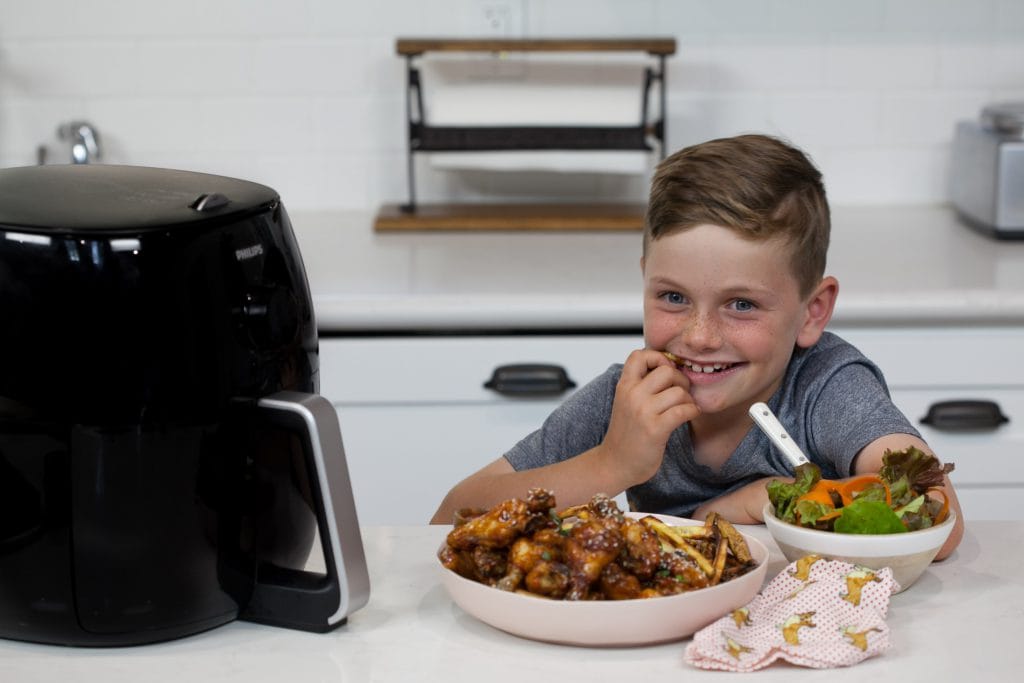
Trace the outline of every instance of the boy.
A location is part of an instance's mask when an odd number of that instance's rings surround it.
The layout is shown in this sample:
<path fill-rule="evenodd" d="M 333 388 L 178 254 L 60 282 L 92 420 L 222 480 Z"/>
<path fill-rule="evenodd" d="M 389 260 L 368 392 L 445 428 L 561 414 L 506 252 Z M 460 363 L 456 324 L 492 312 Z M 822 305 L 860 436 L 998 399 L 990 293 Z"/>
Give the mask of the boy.
<path fill-rule="evenodd" d="M 839 282 L 824 274 L 830 227 L 829 210 L 820 173 L 800 151 L 776 139 L 756 134 L 709 141 L 681 150 L 660 163 L 653 179 L 643 240 L 643 312 L 645 348 L 631 353 L 623 365 L 615 365 L 570 397 L 542 425 L 503 456 L 452 488 L 432 521 L 447 524 L 458 507 L 488 507 L 538 486 L 552 490 L 563 507 L 588 501 L 597 491 L 615 495 L 625 490 L 631 509 L 702 518 L 713 508 L 734 523 L 761 523 L 767 480 L 791 476 L 791 467 L 747 415 L 751 403 L 765 401 L 809 457 L 832 479 L 879 471 L 885 449 L 899 450 L 911 445 L 929 451 L 916 429 L 892 403 L 880 370 L 850 345 L 824 330 L 833 312 Z M 963 537 L 963 520 L 955 494 L 947 478 L 944 491 L 957 515 L 956 526 L 936 559 L 947 557 Z"/>

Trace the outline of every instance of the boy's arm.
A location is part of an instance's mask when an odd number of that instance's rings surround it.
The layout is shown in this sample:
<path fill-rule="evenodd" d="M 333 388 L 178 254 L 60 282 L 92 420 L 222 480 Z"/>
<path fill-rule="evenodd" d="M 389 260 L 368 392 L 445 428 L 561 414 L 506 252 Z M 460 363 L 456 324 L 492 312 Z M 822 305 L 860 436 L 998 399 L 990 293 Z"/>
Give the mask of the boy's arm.
<path fill-rule="evenodd" d="M 539 487 L 554 491 L 559 508 L 587 502 L 598 492 L 604 492 L 613 497 L 625 489 L 616 479 L 614 471 L 609 472 L 604 463 L 600 446 L 568 460 L 535 469 L 516 471 L 504 457 L 499 458 L 459 483 L 447 494 L 431 520 L 431 524 L 451 524 L 456 510 L 463 508 L 489 508 L 500 502 L 514 497 L 523 499 L 530 488 Z"/>
<path fill-rule="evenodd" d="M 689 382 L 679 369 L 660 352 L 643 349 L 631 353 L 624 364 L 615 392 L 608 428 L 601 444 L 566 460 L 542 467 L 516 472 L 504 458 L 500 458 L 458 484 L 448 493 L 432 519 L 432 523 L 450 524 L 455 510 L 467 507 L 487 508 L 513 497 L 524 497 L 530 488 L 543 487 L 553 492 L 559 505 L 563 507 L 587 502 L 598 492 L 614 497 L 630 486 L 646 481 L 658 471 L 670 433 L 700 412 L 689 393 Z"/>
<path fill-rule="evenodd" d="M 731 522 L 737 524 L 758 524 L 763 522 L 763 507 L 768 502 L 768 498 L 766 486 L 769 481 L 782 478 L 773 476 L 760 479 L 728 493 L 713 499 L 706 501 L 696 508 L 693 517 L 699 520 L 705 519 L 708 513 L 714 511 L 721 515 Z"/>

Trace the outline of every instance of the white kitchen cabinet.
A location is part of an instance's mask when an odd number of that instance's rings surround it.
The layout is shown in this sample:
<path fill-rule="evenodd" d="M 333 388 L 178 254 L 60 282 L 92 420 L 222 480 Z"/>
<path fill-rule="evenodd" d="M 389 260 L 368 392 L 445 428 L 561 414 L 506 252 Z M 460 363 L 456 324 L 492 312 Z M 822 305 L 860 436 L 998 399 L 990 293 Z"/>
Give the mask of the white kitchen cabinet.
<path fill-rule="evenodd" d="M 511 364 L 545 363 L 561 366 L 576 385 L 581 385 L 643 344 L 639 335 L 587 336 L 501 336 L 326 338 L 320 341 L 321 393 L 337 407 L 358 513 L 362 522 L 373 524 L 416 524 L 428 522 L 445 494 L 455 483 L 496 458 L 535 428 L 572 390 L 544 397 L 508 397 L 484 387 L 496 367 Z"/>
<path fill-rule="evenodd" d="M 449 488 L 462 478 L 491 461 L 539 425 L 547 414 L 572 391 L 539 398 L 508 397 L 483 387 L 496 367 L 516 363 L 542 363 L 560 366 L 577 385 L 583 384 L 643 344 L 639 333 L 615 335 L 429 336 L 331 337 L 321 338 L 321 391 L 338 410 L 360 521 L 370 524 L 417 524 L 427 522 Z M 1024 366 L 1017 359 L 1024 346 L 1024 328 L 835 327 L 835 331 L 860 347 L 886 373 L 895 401 L 916 424 L 940 458 L 957 465 L 953 477 L 967 519 L 1018 518 L 1024 497 Z M 994 400 L 1010 421 L 992 429 L 960 432 L 943 431 L 918 423 L 933 403 L 961 399 Z"/>

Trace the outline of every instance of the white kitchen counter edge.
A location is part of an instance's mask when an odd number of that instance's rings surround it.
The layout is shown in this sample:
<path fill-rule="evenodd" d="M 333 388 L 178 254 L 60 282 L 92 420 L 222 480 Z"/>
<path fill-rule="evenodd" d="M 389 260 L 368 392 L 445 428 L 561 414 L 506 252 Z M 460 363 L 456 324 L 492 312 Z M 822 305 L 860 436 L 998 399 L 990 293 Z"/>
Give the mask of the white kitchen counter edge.
<path fill-rule="evenodd" d="M 333 294 L 314 294 L 314 306 L 320 332 L 428 330 L 433 329 L 456 330 L 573 329 L 639 329 L 642 323 L 639 295 L 598 297 L 433 295 L 419 295 L 350 297 Z M 833 317 L 833 325 L 881 324 L 886 325 L 987 325 L 1020 324 L 1024 321 L 1024 291 L 1014 294 L 1003 293 L 997 298 L 987 291 L 960 291 L 955 294 L 913 292 L 887 296 L 841 297 Z"/>

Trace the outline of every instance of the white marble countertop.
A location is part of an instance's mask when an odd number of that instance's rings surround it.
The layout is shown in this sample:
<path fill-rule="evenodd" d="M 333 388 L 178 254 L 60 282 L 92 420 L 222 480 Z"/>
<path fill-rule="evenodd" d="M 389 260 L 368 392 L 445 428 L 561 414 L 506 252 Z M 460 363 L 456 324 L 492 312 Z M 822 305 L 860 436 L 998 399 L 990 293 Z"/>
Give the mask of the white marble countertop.
<path fill-rule="evenodd" d="M 219 683 L 277 683 L 281 681 L 392 682 L 418 681 L 520 683 L 527 681 L 629 681 L 641 676 L 650 680 L 731 680 L 734 675 L 696 670 L 683 662 L 684 641 L 648 647 L 585 649 L 534 642 L 500 632 L 470 617 L 452 603 L 439 582 L 435 551 L 449 527 L 368 527 L 363 533 L 372 585 L 369 604 L 351 616 L 346 626 L 322 635 L 238 622 L 173 642 L 128 648 L 86 649 L 0 641 L 0 682 L 167 683 L 215 681 Z M 849 668 L 814 671 L 777 663 L 752 675 L 759 681 L 827 680 L 831 681 L 1018 680 L 1013 656 L 1024 621 L 1024 522 L 971 522 L 962 543 L 951 559 L 930 566 L 915 585 L 892 598 L 888 618 L 893 646 L 886 653 Z M 768 581 L 786 565 L 763 527 L 746 527 L 771 548 Z"/>
<path fill-rule="evenodd" d="M 300 213 L 290 216 L 304 257 L 321 332 L 412 330 L 574 329 L 639 329 L 641 323 L 640 236 L 639 232 L 471 232 L 378 233 L 372 229 L 372 215 L 355 213 Z M 1000 241 L 966 228 L 946 206 L 835 207 L 828 271 L 840 280 L 840 294 L 834 319 L 835 324 L 928 324 L 959 325 L 1024 323 L 1024 241 Z"/>

